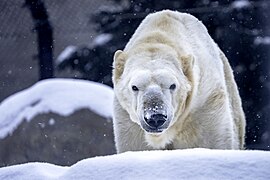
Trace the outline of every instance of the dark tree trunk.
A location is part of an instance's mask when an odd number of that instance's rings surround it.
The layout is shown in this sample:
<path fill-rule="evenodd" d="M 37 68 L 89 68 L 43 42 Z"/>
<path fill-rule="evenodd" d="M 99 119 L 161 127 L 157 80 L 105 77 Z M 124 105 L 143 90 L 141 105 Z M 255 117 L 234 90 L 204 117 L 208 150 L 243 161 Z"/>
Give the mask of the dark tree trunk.
<path fill-rule="evenodd" d="M 37 32 L 38 48 L 38 53 L 40 72 L 40 79 L 45 79 L 54 77 L 53 76 L 53 35 L 52 28 L 50 24 L 45 6 L 42 0 L 25 0 L 25 5 L 30 9 L 32 17 L 34 21 L 35 27 L 35 32 Z"/>

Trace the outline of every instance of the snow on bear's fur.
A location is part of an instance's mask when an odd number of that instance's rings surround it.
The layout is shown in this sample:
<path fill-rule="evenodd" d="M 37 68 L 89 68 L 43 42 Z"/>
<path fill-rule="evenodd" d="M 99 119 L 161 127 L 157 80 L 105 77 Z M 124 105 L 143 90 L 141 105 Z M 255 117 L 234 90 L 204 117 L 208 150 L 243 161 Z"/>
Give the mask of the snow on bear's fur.
<path fill-rule="evenodd" d="M 119 50 L 114 54 L 113 73 L 113 79 L 115 95 L 114 102 L 114 115 L 113 119 L 116 148 L 118 153 L 129 151 L 160 149 L 178 149 L 199 147 L 203 148 L 224 149 L 240 149 L 244 147 L 245 125 L 245 119 L 238 91 L 229 62 L 223 53 L 209 35 L 204 25 L 197 19 L 191 15 L 174 11 L 164 10 L 147 16 L 141 23 L 123 51 Z"/>

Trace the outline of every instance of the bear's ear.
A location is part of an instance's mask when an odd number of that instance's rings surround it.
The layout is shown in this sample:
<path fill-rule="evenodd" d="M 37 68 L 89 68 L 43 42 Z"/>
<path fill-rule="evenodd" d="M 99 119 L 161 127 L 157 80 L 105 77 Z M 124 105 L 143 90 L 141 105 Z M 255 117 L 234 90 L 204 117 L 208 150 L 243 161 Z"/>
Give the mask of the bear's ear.
<path fill-rule="evenodd" d="M 194 64 L 194 60 L 195 60 L 193 56 L 191 55 L 184 55 L 186 56 L 181 56 L 181 57 L 182 66 L 184 74 L 188 77 L 191 77 L 192 75 L 192 71 Z"/>
<path fill-rule="evenodd" d="M 123 72 L 125 63 L 127 58 L 126 52 L 125 54 L 122 50 L 117 50 L 114 55 L 113 70 L 113 79 L 112 79 L 114 84 L 118 81 Z"/>

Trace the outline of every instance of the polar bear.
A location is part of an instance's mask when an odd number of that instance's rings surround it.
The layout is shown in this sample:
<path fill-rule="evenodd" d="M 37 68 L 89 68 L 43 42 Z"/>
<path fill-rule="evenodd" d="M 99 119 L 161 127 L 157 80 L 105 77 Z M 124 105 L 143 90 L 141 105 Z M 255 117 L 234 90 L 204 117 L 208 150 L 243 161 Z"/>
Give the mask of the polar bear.
<path fill-rule="evenodd" d="M 165 149 L 202 148 L 223 149 L 240 149 L 244 148 L 245 124 L 245 119 L 238 90 L 228 60 L 209 35 L 204 25 L 192 15 L 175 11 L 165 10 L 148 15 L 139 26 L 123 51 L 119 50 L 115 52 L 113 66 L 113 80 L 115 96 L 114 100 L 113 125 L 117 152 Z"/>

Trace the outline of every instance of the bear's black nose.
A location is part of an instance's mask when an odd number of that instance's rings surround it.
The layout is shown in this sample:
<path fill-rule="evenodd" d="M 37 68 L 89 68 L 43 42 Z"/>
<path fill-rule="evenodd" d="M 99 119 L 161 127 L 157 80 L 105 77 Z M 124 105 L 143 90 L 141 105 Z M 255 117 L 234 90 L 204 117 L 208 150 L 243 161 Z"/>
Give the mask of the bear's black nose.
<path fill-rule="evenodd" d="M 144 118 L 146 123 L 152 128 L 158 129 L 160 127 L 166 122 L 167 118 L 167 116 L 162 114 L 154 114 L 152 115 L 151 115 L 149 119 L 145 118 Z"/>

